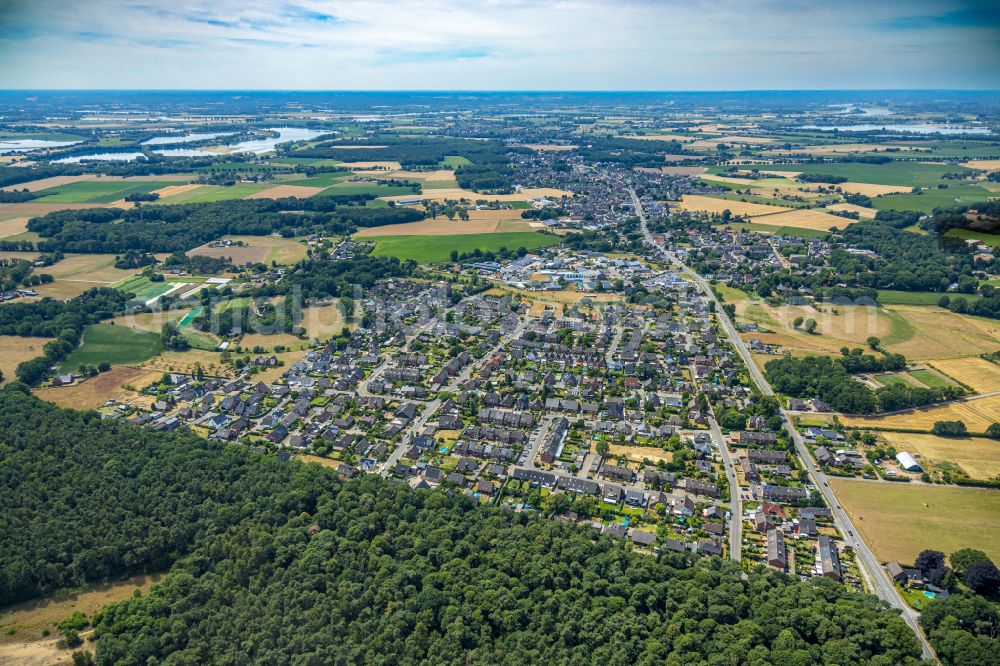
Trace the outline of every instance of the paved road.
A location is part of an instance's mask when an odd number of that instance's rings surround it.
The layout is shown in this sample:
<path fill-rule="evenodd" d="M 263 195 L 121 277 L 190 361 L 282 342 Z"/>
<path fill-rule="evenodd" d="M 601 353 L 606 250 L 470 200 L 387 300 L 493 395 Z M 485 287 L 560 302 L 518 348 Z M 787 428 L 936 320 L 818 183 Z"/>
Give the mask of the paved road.
<path fill-rule="evenodd" d="M 730 489 L 730 504 L 729 509 L 731 514 L 729 527 L 730 535 L 730 558 L 737 562 L 741 561 L 742 537 L 742 508 L 739 484 L 733 461 L 724 436 L 716 420 L 711 406 L 709 406 L 709 416 L 708 420 L 711 433 L 720 449 Z"/>
<path fill-rule="evenodd" d="M 783 409 L 781 413 L 785 428 L 794 441 L 797 452 L 810 478 L 832 510 L 833 516 L 846 541 L 854 547 L 855 555 L 860 570 L 870 589 L 891 606 L 899 610 L 903 618 L 915 633 L 922 644 L 925 659 L 936 659 L 932 649 L 917 622 L 918 614 L 907 605 L 871 550 L 859 536 L 847 513 L 842 509 L 825 476 L 816 467 L 803 438 Z M 715 310 L 718 318 L 735 348 L 742 358 L 752 379 L 764 395 L 773 396 L 774 391 L 754 362 L 747 347 L 709 285 L 702 277 L 681 261 L 678 257 L 655 242 L 647 227 L 647 219 L 641 203 L 633 188 L 623 183 L 628 190 L 633 200 L 635 211 L 639 218 L 645 240 L 654 250 L 674 264 L 697 284 L 709 300 L 715 303 Z"/>

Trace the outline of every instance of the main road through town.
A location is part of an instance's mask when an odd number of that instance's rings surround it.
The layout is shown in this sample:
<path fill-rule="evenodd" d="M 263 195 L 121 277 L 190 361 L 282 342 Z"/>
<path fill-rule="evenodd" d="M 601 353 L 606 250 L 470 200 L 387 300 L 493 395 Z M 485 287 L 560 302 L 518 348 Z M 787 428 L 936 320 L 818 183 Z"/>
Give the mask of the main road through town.
<path fill-rule="evenodd" d="M 917 622 L 918 614 L 907 605 L 871 550 L 858 533 L 847 513 L 841 507 L 824 474 L 817 469 L 803 438 L 783 409 L 781 413 L 785 428 L 793 440 L 799 457 L 813 483 L 818 489 L 829 507 L 846 541 L 853 546 L 859 568 L 874 593 L 900 612 L 903 618 L 920 639 L 925 659 L 936 659 L 932 649 Z M 647 220 L 641 201 L 633 188 L 622 181 L 632 199 L 635 212 L 639 218 L 645 242 L 663 258 L 677 266 L 684 275 L 691 279 L 714 305 L 716 314 L 732 344 L 742 358 L 752 379 L 762 394 L 773 397 L 774 391 L 754 362 L 749 351 L 723 307 L 705 279 L 671 252 L 655 241 L 648 229 Z"/>

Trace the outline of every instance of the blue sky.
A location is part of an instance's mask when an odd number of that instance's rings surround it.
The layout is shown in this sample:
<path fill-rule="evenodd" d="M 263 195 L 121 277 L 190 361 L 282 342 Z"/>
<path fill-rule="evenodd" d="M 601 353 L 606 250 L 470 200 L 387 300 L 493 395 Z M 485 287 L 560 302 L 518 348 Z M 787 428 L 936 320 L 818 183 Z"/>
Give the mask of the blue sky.
<path fill-rule="evenodd" d="M 362 89 L 671 90 L 909 88 L 1000 88 L 1000 2 L 935 0 L 481 0 L 93 0 L 0 0 L 0 88 Z"/>

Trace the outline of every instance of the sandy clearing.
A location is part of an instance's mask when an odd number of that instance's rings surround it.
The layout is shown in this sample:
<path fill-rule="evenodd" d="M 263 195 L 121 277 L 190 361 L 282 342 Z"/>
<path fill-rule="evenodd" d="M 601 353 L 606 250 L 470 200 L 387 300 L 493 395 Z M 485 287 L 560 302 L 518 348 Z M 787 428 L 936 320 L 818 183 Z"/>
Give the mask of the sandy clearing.
<path fill-rule="evenodd" d="M 843 229 L 855 221 L 812 209 L 796 209 L 780 213 L 755 217 L 753 222 L 773 226 L 783 226 L 826 231 L 834 227 Z"/>
<path fill-rule="evenodd" d="M 848 203 L 839 203 L 826 206 L 826 209 L 842 212 L 852 212 L 857 213 L 860 217 L 865 218 L 874 219 L 877 212 L 875 209 Z"/>
<path fill-rule="evenodd" d="M 16 217 L 6 220 L 0 221 L 0 238 L 5 238 L 18 235 L 25 232 L 27 229 L 27 223 L 30 217 Z"/>
<path fill-rule="evenodd" d="M 655 463 L 660 461 L 671 462 L 673 457 L 673 453 L 655 447 L 633 446 L 629 446 L 613 444 L 609 444 L 609 457 L 613 457 L 624 458 L 632 462 L 642 463 L 645 458 Z"/>
<path fill-rule="evenodd" d="M 988 171 L 995 171 L 1000 170 L 1000 159 L 994 159 L 992 160 L 973 160 L 965 162 L 964 165 L 971 168 Z"/>
<path fill-rule="evenodd" d="M 492 233 L 496 230 L 499 220 L 495 219 L 486 219 L 465 221 L 459 220 L 449 220 L 443 216 L 435 220 L 429 219 L 408 223 L 365 228 L 353 235 L 357 238 L 365 238 L 402 235 L 455 235 Z"/>
<path fill-rule="evenodd" d="M 721 213 L 725 210 L 729 210 L 732 214 L 751 217 L 764 216 L 790 211 L 791 209 L 784 207 L 730 200 L 698 195 L 684 195 L 679 205 L 682 210 L 712 213 Z"/>
<path fill-rule="evenodd" d="M 267 199 L 292 198 L 298 198 L 302 199 L 311 197 L 321 192 L 327 188 L 319 187 L 302 186 L 292 185 L 278 185 L 249 195 L 246 199 Z"/>
<path fill-rule="evenodd" d="M 193 183 L 188 184 L 167 186 L 153 191 L 152 192 L 158 194 L 161 199 L 165 199 L 171 196 L 182 194 L 202 187 L 202 184 Z"/>

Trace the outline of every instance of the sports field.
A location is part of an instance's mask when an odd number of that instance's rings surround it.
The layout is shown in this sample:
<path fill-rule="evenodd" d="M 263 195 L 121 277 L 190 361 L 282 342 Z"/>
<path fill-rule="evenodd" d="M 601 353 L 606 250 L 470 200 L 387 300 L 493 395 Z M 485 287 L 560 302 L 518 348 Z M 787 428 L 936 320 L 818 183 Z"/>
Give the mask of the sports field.
<path fill-rule="evenodd" d="M 81 345 L 68 356 L 60 366 L 63 371 L 75 372 L 80 364 L 94 366 L 106 361 L 112 365 L 135 364 L 148 360 L 162 351 L 162 346 L 159 334 L 110 324 L 93 324 L 85 327 Z"/>
<path fill-rule="evenodd" d="M 951 463 L 959 466 L 970 478 L 984 480 L 992 479 L 1000 475 L 1000 441 L 981 437 L 951 438 L 939 437 L 932 434 L 922 434 L 887 432 L 882 435 L 896 450 L 919 454 L 921 458 L 938 464 Z"/>
<path fill-rule="evenodd" d="M 984 551 L 994 559 L 1000 558 L 1000 530 L 996 529 L 997 519 L 1000 514 L 1000 492 L 986 489 L 835 479 L 830 479 L 829 483 L 863 538 L 872 548 L 880 561 L 898 560 L 903 563 L 912 563 L 920 551 L 930 548 L 949 554 L 961 548 L 976 548 Z"/>
<path fill-rule="evenodd" d="M 463 253 L 471 252 L 478 248 L 483 251 L 495 251 L 505 248 L 513 250 L 522 247 L 531 250 L 560 243 L 560 239 L 554 236 L 533 232 L 513 232 L 444 236 L 385 236 L 371 239 L 376 245 L 373 255 L 395 256 L 402 260 L 412 259 L 421 264 L 442 263 L 450 260 L 450 254 L 453 250 Z"/>

